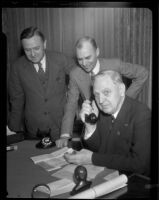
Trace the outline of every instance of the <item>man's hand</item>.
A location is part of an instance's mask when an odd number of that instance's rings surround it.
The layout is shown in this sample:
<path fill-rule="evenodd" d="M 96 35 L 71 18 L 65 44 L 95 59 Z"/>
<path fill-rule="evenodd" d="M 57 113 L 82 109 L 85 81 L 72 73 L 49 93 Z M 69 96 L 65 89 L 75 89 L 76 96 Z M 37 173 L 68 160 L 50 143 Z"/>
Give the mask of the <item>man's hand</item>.
<path fill-rule="evenodd" d="M 82 151 L 76 151 L 76 153 L 68 154 L 70 153 L 65 153 L 64 156 L 65 160 L 69 163 L 71 163 L 79 165 L 82 164 L 80 165 L 85 164 L 92 164 L 92 153 L 94 153 L 90 151 L 85 149 L 80 150 Z"/>
<path fill-rule="evenodd" d="M 69 144 L 68 143 L 69 138 L 68 137 L 65 137 L 61 138 L 55 141 L 57 147 L 60 148 L 65 147 Z"/>
<path fill-rule="evenodd" d="M 91 103 L 89 100 L 85 100 L 82 105 L 82 108 L 79 114 L 80 117 L 83 122 L 86 123 L 85 120 L 85 115 L 87 114 L 88 115 L 92 113 L 94 113 L 98 118 L 99 111 L 94 100 L 92 102 L 92 106 Z"/>
<path fill-rule="evenodd" d="M 79 114 L 79 115 L 81 119 L 85 124 L 85 130 L 88 132 L 92 132 L 92 129 L 94 132 L 96 125 L 92 125 L 88 123 L 85 122 L 85 115 L 91 115 L 89 114 L 94 113 L 98 118 L 99 112 L 99 111 L 94 100 L 92 102 L 92 106 L 91 103 L 89 100 L 85 100 L 82 105 L 82 108 Z"/>

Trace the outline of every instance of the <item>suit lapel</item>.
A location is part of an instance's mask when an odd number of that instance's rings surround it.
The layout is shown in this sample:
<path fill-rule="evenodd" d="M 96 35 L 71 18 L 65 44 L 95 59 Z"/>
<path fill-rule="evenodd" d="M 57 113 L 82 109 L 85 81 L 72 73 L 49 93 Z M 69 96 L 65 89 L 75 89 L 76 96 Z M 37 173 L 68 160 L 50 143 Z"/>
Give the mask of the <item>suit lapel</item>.
<path fill-rule="evenodd" d="M 41 85 L 40 81 L 36 73 L 37 73 L 35 69 L 33 64 L 32 63 L 27 61 L 24 66 L 24 71 L 25 71 L 24 75 L 25 73 L 25 78 L 27 79 L 28 83 L 30 83 L 32 88 L 35 88 L 35 91 L 41 94 L 42 96 L 43 92 L 43 89 Z"/>
<path fill-rule="evenodd" d="M 130 107 L 129 100 L 128 102 L 128 98 L 129 97 L 125 96 L 125 99 L 121 108 L 116 119 L 115 120 L 114 127 L 113 129 L 117 131 L 119 129 L 121 128 L 119 127 L 128 126 L 129 126 L 128 118 L 127 113 L 129 113 Z"/>

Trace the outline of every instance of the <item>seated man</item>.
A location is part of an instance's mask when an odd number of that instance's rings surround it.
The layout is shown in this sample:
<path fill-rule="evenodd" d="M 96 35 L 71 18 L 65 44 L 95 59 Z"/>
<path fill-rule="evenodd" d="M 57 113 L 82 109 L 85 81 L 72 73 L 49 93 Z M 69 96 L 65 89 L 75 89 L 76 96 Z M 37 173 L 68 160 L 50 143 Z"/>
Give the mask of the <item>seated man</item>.
<path fill-rule="evenodd" d="M 84 101 L 80 114 L 81 119 L 85 124 L 85 130 L 83 139 L 83 143 L 84 149 L 72 155 L 66 154 L 65 158 L 69 163 L 82 164 L 93 164 L 99 166 L 104 166 L 108 168 L 115 169 L 122 171 L 140 173 L 145 175 L 149 175 L 150 165 L 150 146 L 151 138 L 150 140 L 151 128 L 151 112 L 147 106 L 125 95 L 125 86 L 123 82 L 119 73 L 114 71 L 105 71 L 107 70 L 99 72 L 94 78 L 93 83 L 93 90 L 97 106 L 94 101 L 91 106 L 89 100 Z M 97 124 L 92 125 L 85 122 L 85 115 L 91 113 L 93 112 L 99 117 Z M 112 123 L 112 121 L 112 115 L 114 119 Z M 101 112 L 98 111 L 98 107 L 99 108 Z"/>

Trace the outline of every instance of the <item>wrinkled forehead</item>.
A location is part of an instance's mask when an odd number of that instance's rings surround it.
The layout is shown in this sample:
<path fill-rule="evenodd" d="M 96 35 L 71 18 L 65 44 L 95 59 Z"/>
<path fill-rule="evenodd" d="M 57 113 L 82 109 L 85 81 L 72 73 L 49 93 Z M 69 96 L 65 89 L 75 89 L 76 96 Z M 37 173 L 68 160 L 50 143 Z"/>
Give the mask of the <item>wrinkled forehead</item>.
<path fill-rule="evenodd" d="M 102 90 L 106 89 L 113 89 L 116 85 L 116 83 L 115 85 L 113 81 L 110 77 L 110 76 L 105 75 L 103 76 L 99 76 L 95 77 L 94 83 L 93 84 L 94 92 L 104 91 Z"/>
<path fill-rule="evenodd" d="M 78 51 L 89 50 L 93 51 L 91 50 L 95 51 L 95 49 L 92 44 L 88 41 L 82 41 L 84 42 L 80 42 L 76 48 L 76 51 L 80 52 Z"/>

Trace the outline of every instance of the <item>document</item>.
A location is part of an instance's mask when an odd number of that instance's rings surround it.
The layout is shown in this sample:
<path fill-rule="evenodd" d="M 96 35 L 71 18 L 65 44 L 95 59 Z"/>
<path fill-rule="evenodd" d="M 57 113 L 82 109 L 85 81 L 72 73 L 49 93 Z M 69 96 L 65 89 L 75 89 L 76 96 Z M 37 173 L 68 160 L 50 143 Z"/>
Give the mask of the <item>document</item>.
<path fill-rule="evenodd" d="M 105 181 L 105 182 L 90 188 L 90 189 L 84 191 L 73 196 L 69 197 L 69 199 L 94 199 L 101 196 L 108 194 L 114 191 L 126 186 L 127 184 L 128 179 L 126 175 L 123 174 L 119 176 L 112 179 L 113 180 Z"/>
<path fill-rule="evenodd" d="M 53 174 L 51 175 L 53 176 L 62 179 L 60 178 L 70 179 L 68 180 L 73 180 L 73 177 L 74 171 L 77 166 L 78 165 L 73 164 L 69 164 L 65 166 L 64 167 Z M 99 167 L 94 165 L 88 164 L 90 165 L 83 165 L 87 170 L 87 179 L 90 180 L 95 178 L 95 176 L 104 170 L 104 167 Z"/>
<path fill-rule="evenodd" d="M 40 166 L 46 170 L 46 171 L 50 171 L 60 168 L 65 165 L 68 164 L 64 158 L 63 156 L 66 152 L 68 153 L 72 153 L 73 149 L 71 148 L 65 147 L 63 148 L 58 150 L 53 152 L 54 153 L 40 155 L 38 156 L 31 157 L 31 158 L 35 164 L 39 165 Z"/>
<path fill-rule="evenodd" d="M 50 197 L 51 195 L 51 197 L 54 196 L 65 193 L 70 192 L 75 185 L 76 184 L 72 181 L 68 179 L 60 179 L 62 180 L 58 180 L 47 184 L 49 186 L 51 193 Z"/>

